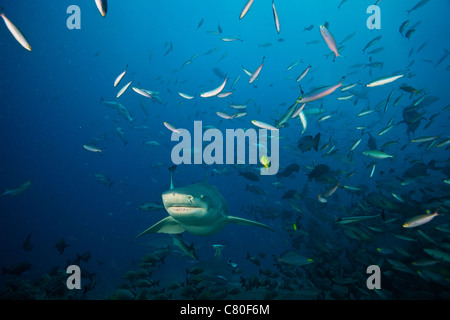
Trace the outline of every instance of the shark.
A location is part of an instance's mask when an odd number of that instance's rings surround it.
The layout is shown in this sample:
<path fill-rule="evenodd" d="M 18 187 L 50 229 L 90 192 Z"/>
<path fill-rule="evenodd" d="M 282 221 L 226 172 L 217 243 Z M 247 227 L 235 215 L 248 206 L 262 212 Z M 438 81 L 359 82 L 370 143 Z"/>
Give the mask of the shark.
<path fill-rule="evenodd" d="M 28 180 L 21 185 L 13 189 L 8 189 L 6 188 L 4 192 L 0 194 L 0 196 L 10 195 L 11 196 L 16 196 L 21 195 L 27 191 L 31 184 L 32 183 Z"/>
<path fill-rule="evenodd" d="M 170 182 L 170 189 L 162 193 L 162 199 L 165 210 L 170 215 L 156 223 L 135 237 L 135 239 L 147 234 L 156 233 L 179 234 L 185 231 L 198 236 L 207 236 L 215 234 L 224 228 L 227 224 L 231 223 L 250 226 L 255 226 L 265 228 L 274 231 L 272 228 L 262 223 L 234 216 L 228 215 L 228 208 L 225 200 L 216 187 L 211 185 L 207 181 L 176 188 L 173 183 L 173 175 L 176 165 L 169 168 L 171 177 Z"/>

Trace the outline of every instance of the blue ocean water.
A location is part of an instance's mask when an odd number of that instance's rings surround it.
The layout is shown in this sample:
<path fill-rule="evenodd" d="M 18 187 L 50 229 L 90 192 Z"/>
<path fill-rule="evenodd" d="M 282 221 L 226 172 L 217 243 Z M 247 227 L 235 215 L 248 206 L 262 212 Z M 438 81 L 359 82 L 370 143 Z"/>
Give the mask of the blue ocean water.
<path fill-rule="evenodd" d="M 301 94 L 320 87 L 337 84 L 344 75 L 343 86 L 328 96 L 306 104 L 307 129 L 296 117 L 279 130 L 280 172 L 293 163 L 299 168 L 286 177 L 260 175 L 261 164 L 225 165 L 180 164 L 173 175 L 176 188 L 206 180 L 217 188 L 228 203 L 229 214 L 265 223 L 275 231 L 256 227 L 230 224 L 216 234 L 204 238 L 183 232 L 183 241 L 194 246 L 200 261 L 167 251 L 163 262 L 154 263 L 146 278 L 152 281 L 144 298 L 197 299 L 202 287 L 220 287 L 201 298 L 252 299 L 358 299 L 449 298 L 449 246 L 450 172 L 448 139 L 449 99 L 448 19 L 449 1 L 433 0 L 408 13 L 419 1 L 379 1 L 381 29 L 369 29 L 367 8 L 375 1 L 274 1 L 281 25 L 280 35 L 276 31 L 271 0 L 255 1 L 246 15 L 238 19 L 246 1 L 109 1 L 106 17 L 101 16 L 94 1 L 47 1 L 34 2 L 17 1 L 2 4 L 6 16 L 21 30 L 33 49 L 29 53 L 15 39 L 2 21 L 0 31 L 2 66 L 0 124 L 1 157 L 0 186 L 11 190 L 30 180 L 31 186 L 22 194 L 0 196 L 0 265 L 6 272 L 0 279 L 0 298 L 63 299 L 71 295 L 83 299 L 125 298 L 114 294 L 120 286 L 136 297 L 142 289 L 124 276 L 130 271 L 142 269 L 141 260 L 146 254 L 167 248 L 172 239 L 166 234 L 149 234 L 134 240 L 138 234 L 168 215 L 165 209 L 148 213 L 137 208 L 145 202 L 161 203 L 161 193 L 169 189 L 172 148 L 176 145 L 163 122 L 193 131 L 195 120 L 222 130 L 255 128 L 251 119 L 274 125 Z M 80 264 L 83 285 L 88 287 L 83 294 L 50 289 L 37 279 L 56 277 L 51 269 L 63 270 L 72 263 Z M 382 274 L 382 290 L 368 290 L 366 267 L 379 264 Z M 419 228 L 401 228 L 404 221 L 428 211 L 440 214 Z M 343 57 L 336 58 L 322 37 L 318 26 L 325 24 L 333 35 Z M 297 143 L 303 136 L 321 134 L 318 148 L 301 152 Z M 234 92 L 227 98 L 201 98 L 199 94 L 217 87 L 228 77 L 224 92 Z M 237 113 L 228 104 L 247 104 L 247 115 L 230 120 L 219 117 L 215 112 Z M 279 262 L 288 250 L 314 261 L 305 265 Z M 70 4 L 80 8 L 80 29 L 67 28 Z M 132 114 L 132 123 L 101 100 L 118 101 Z M 384 160 L 366 156 L 372 136 L 377 149 L 393 156 Z M 366 87 L 373 79 L 402 74 L 402 79 L 377 87 Z M 385 216 L 348 224 L 335 223 L 339 217 L 381 215 Z M 202 285 L 188 281 L 194 276 L 185 272 L 198 264 L 204 269 Z M 253 72 L 265 56 L 264 65 L 256 81 L 251 84 L 242 67 Z M 191 294 L 165 288 L 173 281 L 192 287 Z M 308 175 L 319 164 L 327 165 L 330 171 L 311 180 Z M 159 92 L 153 100 L 133 92 L 132 86 Z M 324 204 L 317 197 L 339 183 L 339 187 Z M 32 267 L 15 275 L 11 268 L 27 261 Z M 214 244 L 225 245 L 221 259 L 214 259 Z M 61 255 L 54 246 L 62 238 L 69 245 Z M 127 91 L 117 100 L 118 89 L 133 80 Z M 97 180 L 96 174 L 102 174 L 113 183 L 108 186 Z M 295 79 L 311 64 L 311 70 L 298 84 Z M 126 69 L 127 73 L 115 89 L 113 80 Z M 82 145 L 96 145 L 102 153 L 87 151 Z M 363 53 L 364 46 L 380 35 L 381 39 Z M 92 255 L 87 262 L 76 258 L 87 251 Z M 23 244 L 29 234 L 32 250 L 24 250 Z M 250 181 L 243 172 L 257 174 L 258 181 Z M 446 256 L 430 256 L 424 249 L 438 251 Z M 254 185 L 266 194 L 256 194 L 247 188 Z M 402 35 L 398 30 L 406 20 L 410 21 Z M 194 95 L 192 100 L 183 99 L 178 92 Z M 355 87 L 343 93 L 342 87 L 357 83 Z M 367 109 L 375 111 L 362 117 L 357 114 Z M 412 262 L 426 259 L 428 264 L 419 266 Z M 236 262 L 240 272 L 235 271 L 228 261 Z M 240 293 L 230 294 L 228 289 L 238 287 Z M 405 120 L 404 108 L 414 113 Z M 68 276 L 59 274 L 56 286 Z M 407 124 L 418 127 L 407 134 Z M 355 142 L 362 137 L 361 143 L 350 153 Z M 424 143 L 410 141 L 427 136 Z M 381 130 L 391 125 L 392 129 L 380 135 Z M 147 141 L 155 141 L 160 145 L 148 146 Z M 348 100 L 336 99 L 352 94 Z M 126 140 L 117 133 L 120 127 Z M 267 296 L 270 287 L 275 296 Z M 383 66 L 369 66 L 376 61 Z M 331 118 L 317 122 L 328 114 Z"/>

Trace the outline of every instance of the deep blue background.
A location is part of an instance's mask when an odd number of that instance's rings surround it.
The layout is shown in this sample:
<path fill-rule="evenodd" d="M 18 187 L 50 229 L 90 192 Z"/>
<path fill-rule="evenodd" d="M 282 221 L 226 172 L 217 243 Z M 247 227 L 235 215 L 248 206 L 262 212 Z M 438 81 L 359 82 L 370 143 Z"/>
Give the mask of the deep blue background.
<path fill-rule="evenodd" d="M 294 189 L 301 193 L 307 180 L 305 164 L 326 163 L 334 170 L 357 171 L 352 178 L 344 181 L 349 185 L 367 184 L 372 191 L 381 171 L 395 168 L 399 176 L 412 160 L 448 160 L 448 151 L 442 148 L 423 149 L 412 143 L 402 152 L 401 147 L 408 142 L 405 124 L 400 124 L 402 109 L 415 101 L 405 94 L 398 106 L 360 118 L 355 115 L 368 106 L 374 107 L 395 89 L 393 100 L 400 95 L 399 84 L 405 83 L 441 100 L 426 108 L 426 118 L 440 112 L 431 127 L 424 131 L 424 121 L 415 136 L 439 135 L 442 139 L 448 137 L 448 111 L 441 111 L 448 103 L 449 59 L 437 67 L 424 59 L 436 63 L 448 48 L 449 1 L 435 0 L 409 15 L 405 12 L 415 4 L 410 1 L 381 1 L 382 30 L 368 30 L 366 8 L 375 1 L 348 1 L 338 10 L 339 1 L 277 1 L 276 6 L 281 24 L 281 35 L 276 34 L 270 0 L 256 1 L 242 21 L 238 18 L 245 1 L 110 1 L 106 18 L 101 17 L 93 1 L 4 1 L 5 14 L 27 37 L 34 51 L 28 52 L 16 42 L 4 24 L 0 23 L 0 52 L 2 65 L 0 115 L 0 186 L 12 188 L 30 179 L 32 187 L 22 196 L 0 198 L 0 266 L 7 267 L 22 261 L 29 261 L 33 266 L 25 276 L 32 279 L 88 250 L 93 253 L 88 270 L 96 272 L 99 280 L 92 297 L 106 297 L 121 281 L 121 276 L 147 252 L 143 242 L 166 241 L 167 235 L 151 235 L 130 243 L 134 236 L 166 215 L 164 211 L 148 213 L 136 210 L 145 201 L 160 202 L 160 196 L 169 186 L 170 153 L 174 143 L 170 141 L 171 132 L 162 124 L 165 120 L 178 127 L 193 130 L 193 120 L 201 120 L 222 130 L 229 128 L 250 128 L 252 119 L 273 123 L 300 94 L 295 79 L 310 63 L 313 67 L 301 84 L 305 92 L 321 86 L 337 83 L 346 74 L 345 83 L 368 82 L 375 78 L 402 72 L 414 60 L 409 70 L 415 77 L 401 79 L 392 84 L 367 90 L 368 99 L 360 99 L 358 103 L 337 100 L 338 92 L 320 101 L 308 104 L 306 108 L 322 106 L 333 118 L 317 124 L 318 116 L 310 116 L 306 134 L 322 134 L 321 146 L 331 137 L 341 153 L 346 155 L 351 146 L 361 135 L 356 126 L 367 126 L 380 145 L 390 140 L 400 140 L 390 151 L 395 155 L 394 160 L 376 160 L 377 170 L 373 179 L 368 179 L 370 159 L 361 154 L 367 144 L 367 134 L 355 153 L 355 164 L 348 165 L 314 151 L 301 154 L 295 145 L 302 134 L 299 119 L 290 120 L 290 127 L 280 130 L 280 169 L 294 162 L 301 165 L 301 171 L 281 181 L 286 188 L 278 191 L 271 184 L 277 180 L 274 176 L 261 177 L 258 185 L 267 191 L 266 197 L 245 192 L 245 185 L 251 182 L 238 175 L 238 170 L 252 170 L 230 166 L 214 166 L 220 170 L 226 168 L 229 174 L 209 176 L 209 182 L 217 186 L 228 201 L 230 214 L 255 219 L 243 212 L 243 208 L 252 204 L 290 208 L 289 202 L 280 199 L 285 190 Z M 262 220 L 276 229 L 274 233 L 262 229 L 233 225 L 206 239 L 184 234 L 187 243 L 194 242 L 201 258 L 213 256 L 212 244 L 227 242 L 224 257 L 238 261 L 250 275 L 256 270 L 245 258 L 246 253 L 265 252 L 269 258 L 290 248 L 289 239 L 280 220 Z M 129 89 L 119 100 L 129 109 L 136 121 L 131 125 L 113 110 L 100 103 L 100 99 L 114 100 L 118 88 L 113 87 L 114 78 L 129 64 L 128 71 L 120 86 L 132 80 L 134 85 L 159 92 L 166 105 L 154 103 Z M 324 56 L 330 52 L 319 33 L 319 25 L 327 21 L 337 43 L 353 32 L 355 36 L 344 44 L 343 57 L 334 61 Z M 198 95 L 221 84 L 223 80 L 213 73 L 215 67 L 229 76 L 226 92 L 237 76 L 242 75 L 231 97 L 203 99 Z M 348 68 L 358 63 L 369 63 L 368 55 L 361 52 L 364 46 L 379 34 L 383 39 L 371 49 L 383 46 L 386 50 L 373 56 L 374 60 L 385 62 L 382 69 Z M 183 165 L 176 170 L 175 184 L 180 186 L 203 181 L 203 166 Z M 247 116 L 230 122 L 217 117 L 216 111 L 232 112 L 227 103 L 243 104 L 251 98 Z M 326 212 L 332 217 L 342 215 L 342 206 L 352 201 L 348 192 L 340 189 L 334 198 L 330 198 Z M 159 275 L 162 279 L 183 278 L 185 258 L 167 262 Z M 68 30 L 66 8 L 74 3 L 81 8 L 81 30 Z M 265 55 L 265 64 L 255 86 L 249 85 L 241 66 L 254 71 Z M 398 29 L 405 19 L 421 23 L 410 40 L 401 36 Z M 440 196 L 446 177 L 433 172 L 426 184 Z M 315 201 L 317 194 L 326 189 L 322 184 L 310 182 L 304 197 Z M 89 152 L 81 147 L 96 138 L 104 155 Z M 95 180 L 94 173 L 104 173 L 114 182 L 111 189 Z M 62 237 L 71 245 L 61 257 L 53 246 Z M 397 125 L 383 137 L 376 136 L 391 118 Z M 123 129 L 129 142 L 125 147 L 115 131 L 116 123 Z M 21 246 L 28 233 L 35 248 L 26 253 Z M 309 242 L 301 252 L 314 257 L 315 249 Z M 409 51 L 428 42 L 421 52 L 408 58 Z M 178 91 L 196 95 L 194 100 L 186 100 L 177 95 Z M 314 231 L 325 234 L 330 230 L 329 221 Z M 222 42 L 224 36 L 242 38 L 242 42 Z M 142 143 L 155 139 L 161 146 L 151 148 Z M 182 68 L 182 64 L 196 54 L 200 54 L 192 63 Z M 216 30 L 219 23 L 224 34 L 216 35 L 207 32 Z M 173 51 L 165 56 L 167 42 L 173 43 Z M 303 60 L 289 72 L 285 70 L 292 62 Z M 304 208 L 306 221 L 316 214 Z M 146 118 L 139 103 L 144 103 L 149 114 Z M 220 50 L 210 55 L 203 54 L 217 46 Z M 172 272 L 179 264 L 183 265 L 175 277 Z M 315 25 L 313 31 L 302 31 L 311 24 Z M 264 43 L 271 43 L 271 47 L 260 47 Z M 205 23 L 196 29 L 201 18 Z M 320 39 L 318 44 L 305 44 Z M 134 128 L 146 125 L 149 129 Z"/>

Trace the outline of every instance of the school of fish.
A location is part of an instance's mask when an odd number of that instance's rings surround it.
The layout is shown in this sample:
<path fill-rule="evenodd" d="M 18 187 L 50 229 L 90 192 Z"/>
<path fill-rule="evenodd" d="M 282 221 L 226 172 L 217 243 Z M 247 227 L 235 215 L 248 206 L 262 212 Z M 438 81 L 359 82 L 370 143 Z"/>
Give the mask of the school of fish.
<path fill-rule="evenodd" d="M 450 53 L 442 42 L 442 52 L 427 52 L 428 39 L 418 39 L 425 27 L 417 13 L 430 7 L 429 0 L 420 0 L 407 6 L 400 15 L 405 21 L 396 21 L 395 39 L 410 51 L 401 58 L 404 64 L 392 66 L 382 54 L 397 55 L 390 48 L 385 29 L 371 31 L 369 38 L 360 37 L 358 29 L 346 35 L 341 25 L 328 15 L 321 21 L 283 21 L 290 8 L 289 2 L 244 0 L 231 4 L 236 14 L 219 22 L 203 18 L 191 22 L 193 32 L 201 33 L 206 25 L 215 29 L 206 31 L 215 41 L 209 51 L 183 52 L 186 60 L 169 75 L 153 75 L 153 82 L 133 60 L 117 66 L 108 83 L 115 91 L 114 95 L 99 93 L 100 107 L 114 120 L 113 131 L 122 148 L 129 148 L 139 131 L 146 133 L 139 145 L 145 152 L 170 154 L 170 137 L 179 134 L 188 121 L 207 119 L 202 129 L 259 128 L 278 133 L 280 142 L 280 171 L 274 176 L 264 177 L 259 174 L 261 168 L 268 169 L 272 164 L 267 156 L 260 157 L 257 164 L 211 165 L 191 186 L 175 189 L 172 182 L 153 180 L 158 191 L 135 207 L 138 214 L 171 209 L 183 219 L 183 210 L 203 211 L 196 207 L 165 205 L 166 197 L 182 189 L 184 199 L 200 199 L 209 194 L 223 202 L 240 204 L 238 216 L 224 216 L 219 209 L 215 222 L 224 222 L 214 228 L 202 220 L 201 230 L 191 233 L 198 235 L 222 234 L 228 221 L 267 228 L 255 231 L 261 234 L 261 249 L 247 248 L 244 255 L 235 252 L 231 245 L 215 243 L 209 256 L 196 250 L 196 237 L 189 246 L 180 234 L 200 227 L 196 219 L 184 225 L 169 216 L 158 222 L 149 215 L 149 221 L 157 223 L 138 236 L 147 239 L 148 254 L 141 258 L 139 269 L 126 272 L 121 285 L 108 299 L 415 299 L 450 299 L 450 293 L 450 162 L 450 130 L 442 123 L 448 123 L 450 108 L 444 93 L 433 90 L 433 78 L 421 86 L 415 75 L 425 66 L 448 77 L 449 66 L 443 67 Z M 276 41 L 254 44 L 243 35 L 227 35 L 227 20 L 237 20 L 243 30 L 251 23 L 261 23 L 258 16 L 266 12 L 271 19 L 270 25 Z M 30 42 L 36 41 L 29 30 L 22 31 L 14 24 L 20 18 L 7 16 L 3 10 L 0 15 L 16 43 L 3 39 L 3 45 L 20 45 L 32 55 Z M 295 40 L 302 45 L 292 61 L 278 61 L 276 50 L 289 40 L 289 25 L 302 24 Z M 168 257 L 180 259 L 185 275 L 161 284 L 157 276 Z M 109 156 L 111 149 L 104 148 L 102 139 L 95 137 L 76 146 L 88 157 L 97 157 L 101 161 Z M 366 290 L 367 273 L 354 271 L 370 265 L 379 265 L 386 280 L 382 290 Z M 217 58 L 211 68 L 216 78 L 195 74 L 191 80 L 196 86 L 176 75 L 196 64 L 209 65 L 210 58 Z M 160 58 L 171 64 L 171 58 L 180 48 L 175 40 L 168 40 L 164 47 L 152 49 L 148 60 Z M 231 180 L 243 202 L 226 195 L 222 198 L 214 187 L 202 181 L 207 177 L 209 183 L 226 184 Z M 114 1 L 94 0 L 101 20 L 106 22 L 114 10 Z M 28 181 L 6 189 L 0 196 L 25 197 L 32 184 Z M 108 173 L 92 172 L 92 179 L 112 189 L 117 186 Z M 27 262 L 3 269 L 3 273 L 19 276 L 33 266 Z M 249 46 L 249 55 L 230 62 L 233 46 Z M 351 1 L 339 0 L 325 3 L 343 14 Z M 278 252 L 265 252 L 265 241 L 273 244 L 273 236 L 284 245 Z M 163 244 L 151 239 L 155 232 L 170 233 Z M 159 108 L 172 108 L 171 117 L 159 118 Z M 152 170 L 165 170 L 171 163 L 151 163 Z M 94 276 L 88 273 L 90 281 L 81 298 L 94 288 Z M 277 95 L 280 84 L 290 88 L 289 94 Z M 86 263 L 90 257 L 90 252 L 71 261 Z M 23 244 L 24 250 L 29 251 L 33 248 L 29 235 Z M 55 247 L 62 254 L 67 245 L 61 240 Z M 56 298 L 59 293 L 47 290 L 47 298 Z M 62 273 L 50 273 L 48 277 L 60 280 Z M 376 5 L 389 7 L 388 1 L 378 0 Z M 236 238 L 240 237 L 243 229 L 232 229 Z M 0 291 L 0 298 L 8 298 L 11 293 Z M 228 69 L 224 59 L 237 67 Z"/>

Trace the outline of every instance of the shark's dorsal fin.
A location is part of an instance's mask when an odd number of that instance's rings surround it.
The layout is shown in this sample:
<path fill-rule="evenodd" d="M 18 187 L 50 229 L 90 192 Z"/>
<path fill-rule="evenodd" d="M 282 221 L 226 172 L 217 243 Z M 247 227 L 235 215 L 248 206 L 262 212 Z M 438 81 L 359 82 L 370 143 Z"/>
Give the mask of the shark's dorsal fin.
<path fill-rule="evenodd" d="M 159 233 L 176 234 L 181 233 L 185 231 L 185 228 L 175 220 L 172 216 L 169 216 L 161 220 L 135 237 L 135 239 L 142 236 L 146 234 L 155 233 Z"/>
<path fill-rule="evenodd" d="M 173 166 L 172 166 L 168 168 L 170 172 L 170 190 L 174 189 L 173 178 L 173 174 L 177 166 L 175 165 Z"/>
<path fill-rule="evenodd" d="M 265 224 L 250 220 L 238 217 L 232 216 L 228 216 L 227 218 L 227 222 L 230 223 L 234 223 L 243 225 L 256 226 L 257 226 L 269 229 L 269 230 L 274 231 L 273 229 L 266 225 Z"/>

